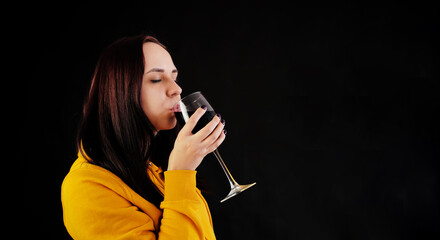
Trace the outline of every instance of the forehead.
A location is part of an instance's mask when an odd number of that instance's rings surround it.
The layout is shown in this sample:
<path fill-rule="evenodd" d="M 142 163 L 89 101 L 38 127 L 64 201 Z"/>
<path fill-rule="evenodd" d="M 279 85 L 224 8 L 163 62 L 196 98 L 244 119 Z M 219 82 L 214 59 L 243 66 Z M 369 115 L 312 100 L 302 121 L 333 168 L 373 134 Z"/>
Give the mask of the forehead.
<path fill-rule="evenodd" d="M 168 53 L 169 52 L 159 45 L 155 43 L 149 42 L 143 44 L 143 49 L 145 64 L 146 68 L 156 67 L 167 68 L 175 68 L 171 57 L 172 56 Z"/>

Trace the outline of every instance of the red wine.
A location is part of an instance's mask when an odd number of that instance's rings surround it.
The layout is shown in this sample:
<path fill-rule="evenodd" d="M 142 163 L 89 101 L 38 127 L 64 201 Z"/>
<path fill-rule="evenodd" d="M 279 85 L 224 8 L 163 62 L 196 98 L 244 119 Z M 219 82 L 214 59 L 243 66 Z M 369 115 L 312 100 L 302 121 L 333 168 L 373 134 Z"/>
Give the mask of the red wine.
<path fill-rule="evenodd" d="M 198 122 L 194 128 L 192 132 L 194 134 L 204 127 L 205 125 L 209 123 L 216 114 L 214 111 L 206 111 L 202 117 L 200 118 Z M 186 122 L 185 121 L 183 117 L 182 112 L 175 112 L 175 115 L 177 120 L 181 126 L 184 126 Z M 191 115 L 196 111 L 188 111 L 188 116 L 191 117 Z"/>

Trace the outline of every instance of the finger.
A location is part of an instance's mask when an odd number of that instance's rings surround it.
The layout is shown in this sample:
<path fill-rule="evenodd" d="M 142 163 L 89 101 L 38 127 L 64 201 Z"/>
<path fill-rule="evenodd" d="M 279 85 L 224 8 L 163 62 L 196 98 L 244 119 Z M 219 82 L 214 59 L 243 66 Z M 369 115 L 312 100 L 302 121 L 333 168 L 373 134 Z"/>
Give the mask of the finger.
<path fill-rule="evenodd" d="M 226 134 L 226 130 L 223 130 L 218 138 L 212 145 L 207 148 L 207 152 L 211 153 L 212 152 L 216 150 L 223 142 L 225 140 Z"/>
<path fill-rule="evenodd" d="M 200 130 L 195 134 L 198 138 L 199 137 L 204 140 L 205 138 L 209 136 L 219 123 L 221 119 L 220 118 L 218 113 L 217 115 L 213 117 L 213 119 Z"/>
<path fill-rule="evenodd" d="M 218 139 L 220 135 L 223 131 L 225 124 L 224 118 L 221 122 L 219 122 L 214 130 L 209 136 L 204 139 L 203 143 L 207 145 L 205 146 L 210 146 L 212 144 Z"/>
<path fill-rule="evenodd" d="M 195 126 L 202 116 L 206 113 L 206 109 L 207 109 L 204 105 L 196 110 L 188 120 L 182 129 L 183 131 L 187 133 L 191 133 Z"/>

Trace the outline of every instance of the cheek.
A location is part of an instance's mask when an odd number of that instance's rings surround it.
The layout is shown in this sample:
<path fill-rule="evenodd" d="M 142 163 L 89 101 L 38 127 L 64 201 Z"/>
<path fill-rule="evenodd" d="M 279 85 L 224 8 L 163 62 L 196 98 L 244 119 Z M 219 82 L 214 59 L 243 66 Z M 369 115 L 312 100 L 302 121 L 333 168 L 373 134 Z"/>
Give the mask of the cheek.
<path fill-rule="evenodd" d="M 154 101 L 157 101 L 157 98 L 155 98 L 152 91 L 149 91 L 143 86 L 141 90 L 141 97 L 140 95 L 141 101 L 141 106 L 145 115 L 152 121 L 152 120 L 157 113 L 157 108 L 158 104 Z"/>
<path fill-rule="evenodd" d="M 148 118 L 155 128 L 157 130 L 165 130 L 174 128 L 177 122 L 174 116 L 170 112 L 164 111 L 162 104 L 162 99 L 160 95 L 156 94 L 159 91 L 153 91 L 154 89 L 147 90 L 144 86 L 141 92 L 141 105 L 144 113 Z"/>

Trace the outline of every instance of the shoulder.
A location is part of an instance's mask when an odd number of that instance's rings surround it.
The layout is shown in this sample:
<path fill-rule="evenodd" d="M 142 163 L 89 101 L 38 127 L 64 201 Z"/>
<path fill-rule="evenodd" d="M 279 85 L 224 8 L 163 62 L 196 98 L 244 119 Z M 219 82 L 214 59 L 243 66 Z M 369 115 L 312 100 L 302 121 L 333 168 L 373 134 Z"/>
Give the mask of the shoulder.
<path fill-rule="evenodd" d="M 105 195 L 108 197 L 121 197 L 126 199 L 130 202 L 133 197 L 133 191 L 117 176 L 111 172 L 99 166 L 90 163 L 85 159 L 79 156 L 77 160 L 73 164 L 69 172 L 64 179 L 61 188 L 62 202 L 66 201 L 70 198 L 82 197 L 82 199 L 91 199 L 95 194 Z"/>
<path fill-rule="evenodd" d="M 154 230 L 154 223 L 150 217 L 143 212 L 139 211 L 138 207 L 133 204 L 133 192 L 122 180 L 112 173 L 103 168 L 89 163 L 84 159 L 78 158 L 63 181 L 61 191 L 61 197 L 63 209 L 63 218 L 65 226 L 71 235 L 79 239 L 93 239 L 93 236 L 102 236 L 108 234 L 108 236 L 119 236 L 127 233 L 134 234 L 138 234 L 138 230 L 146 231 Z M 108 228 L 108 226 L 119 226 L 114 228 Z"/>

